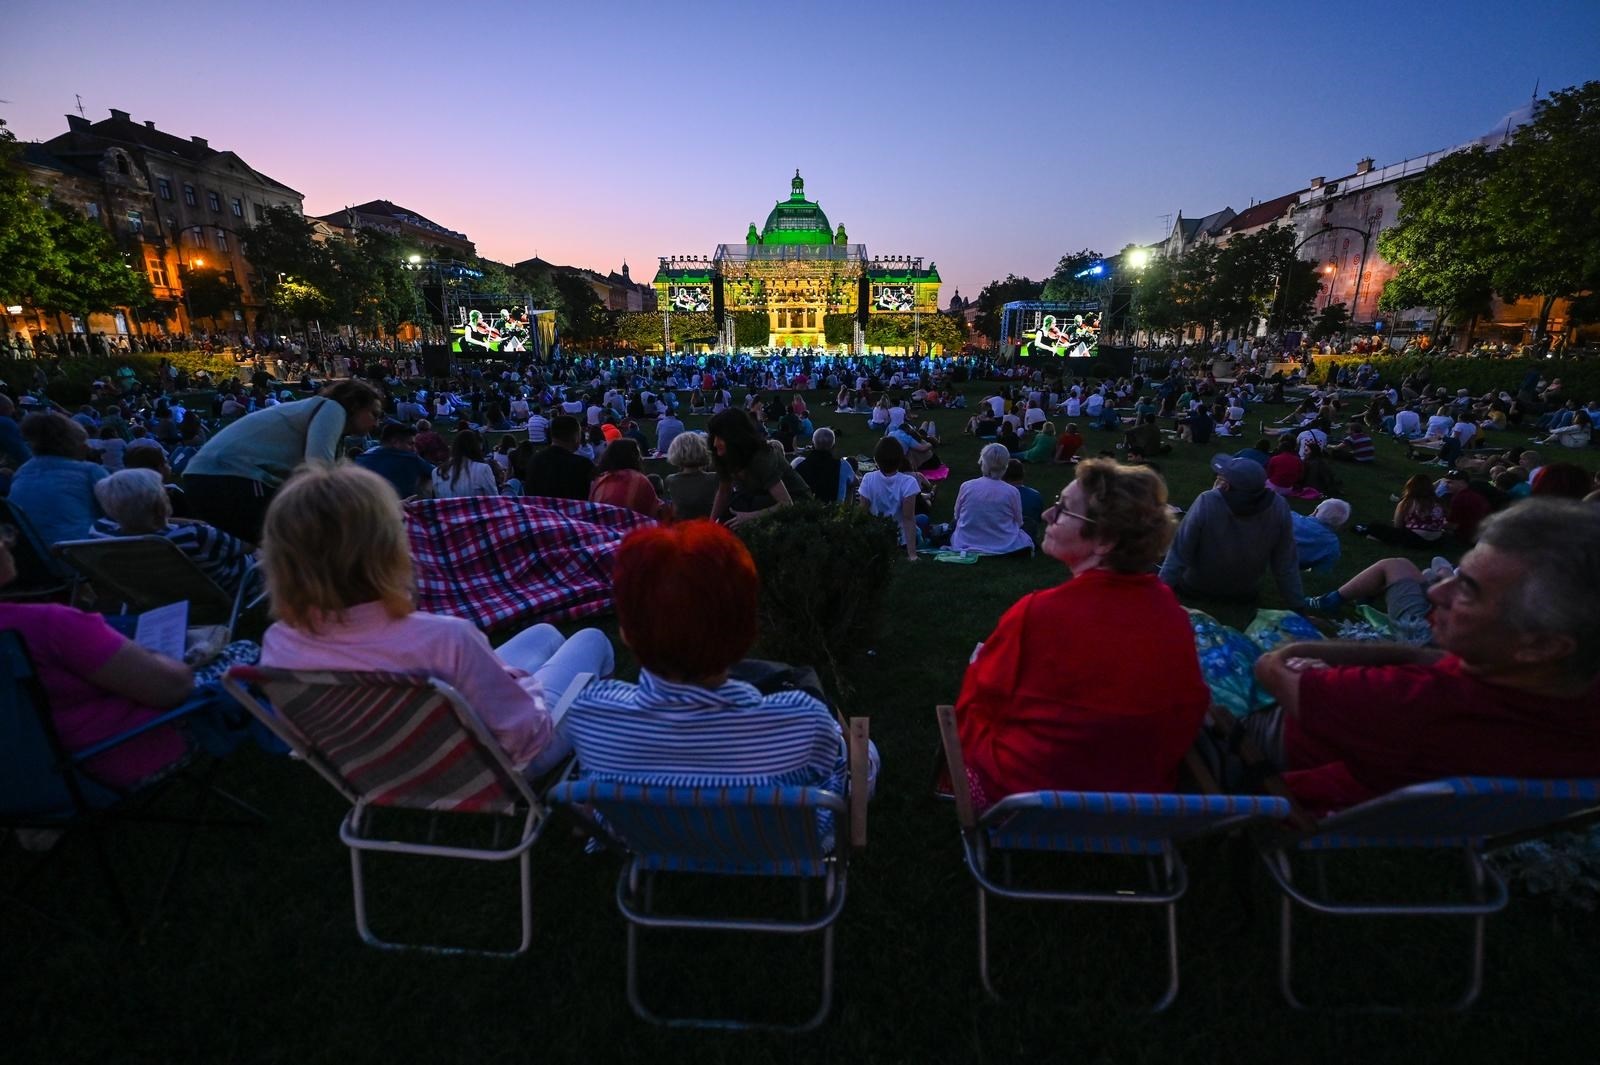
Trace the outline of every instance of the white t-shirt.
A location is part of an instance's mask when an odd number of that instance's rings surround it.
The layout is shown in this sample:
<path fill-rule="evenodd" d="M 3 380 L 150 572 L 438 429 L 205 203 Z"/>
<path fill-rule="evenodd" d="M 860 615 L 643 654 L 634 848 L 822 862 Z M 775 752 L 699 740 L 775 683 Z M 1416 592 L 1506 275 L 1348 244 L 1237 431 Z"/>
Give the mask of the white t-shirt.
<path fill-rule="evenodd" d="M 440 477 L 435 480 L 438 498 L 446 498 L 477 496 L 490 496 L 499 494 L 499 489 L 493 472 L 487 463 L 474 461 L 457 472 L 456 476 L 447 481 Z"/>
<path fill-rule="evenodd" d="M 1403 409 L 1396 412 L 1394 430 L 1397 435 L 1409 435 L 1417 433 L 1421 427 L 1420 415 L 1416 412 L 1408 409 Z"/>
<path fill-rule="evenodd" d="M 520 397 L 512 400 L 509 406 L 511 415 L 514 419 L 521 420 L 528 418 L 530 411 L 530 405 L 526 399 Z"/>
<path fill-rule="evenodd" d="M 1097 416 L 1102 412 L 1105 400 L 1103 396 L 1098 392 L 1091 392 L 1084 403 L 1084 412 L 1091 417 Z"/>
<path fill-rule="evenodd" d="M 1313 428 L 1302 431 L 1296 438 L 1300 457 L 1303 459 L 1307 456 L 1309 444 L 1314 443 L 1320 448 L 1326 449 L 1327 443 L 1327 433 L 1320 429 Z"/>
<path fill-rule="evenodd" d="M 1075 393 L 1067 399 L 1065 403 L 1065 412 L 1067 417 L 1072 418 L 1079 418 L 1082 414 L 1082 405 L 1081 401 Z"/>
<path fill-rule="evenodd" d="M 868 473 L 862 478 L 859 489 L 860 497 L 867 501 L 871 513 L 892 519 L 899 525 L 905 499 L 916 496 L 918 492 L 918 482 L 912 475 L 903 472 L 886 476 L 880 471 L 875 470 Z M 903 530 L 898 541 L 904 546 Z"/>
<path fill-rule="evenodd" d="M 1046 420 L 1046 414 L 1043 408 L 1039 406 L 1030 406 L 1027 411 L 1024 418 L 1024 423 L 1025 427 L 1031 429 L 1038 425 L 1043 424 Z"/>
<path fill-rule="evenodd" d="M 1441 437 L 1453 431 L 1455 420 L 1449 415 L 1437 415 L 1429 416 L 1427 424 L 1427 435 L 1431 437 Z"/>
<path fill-rule="evenodd" d="M 985 400 L 990 406 L 994 416 L 998 418 L 1005 413 L 1005 402 L 1004 398 L 998 395 L 992 395 Z"/>
<path fill-rule="evenodd" d="M 1476 423 L 1469 420 L 1462 420 L 1454 424 L 1452 431 L 1463 447 L 1469 446 L 1478 434 L 1479 428 Z"/>
<path fill-rule="evenodd" d="M 888 425 L 890 429 L 897 428 L 904 423 L 906 416 L 906 412 L 905 408 L 897 405 L 889 409 L 888 416 Z"/>

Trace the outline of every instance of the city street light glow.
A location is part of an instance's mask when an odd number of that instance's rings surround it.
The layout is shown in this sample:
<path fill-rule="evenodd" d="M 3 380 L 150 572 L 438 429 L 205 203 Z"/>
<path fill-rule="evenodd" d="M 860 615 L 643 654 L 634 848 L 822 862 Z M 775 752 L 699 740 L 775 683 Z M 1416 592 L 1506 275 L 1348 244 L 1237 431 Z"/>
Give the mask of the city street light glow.
<path fill-rule="evenodd" d="M 1137 270 L 1145 268 L 1148 264 L 1150 257 L 1149 250 L 1140 248 L 1132 251 L 1128 254 L 1128 259 L 1130 267 Z"/>

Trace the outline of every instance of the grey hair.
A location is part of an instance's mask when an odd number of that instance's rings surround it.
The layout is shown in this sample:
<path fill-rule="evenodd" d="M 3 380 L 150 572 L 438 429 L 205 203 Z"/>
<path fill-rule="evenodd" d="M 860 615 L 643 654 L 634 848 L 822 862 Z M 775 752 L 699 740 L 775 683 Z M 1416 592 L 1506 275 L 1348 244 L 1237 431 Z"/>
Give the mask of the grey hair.
<path fill-rule="evenodd" d="M 695 431 L 681 432 L 673 438 L 668 448 L 667 457 L 670 465 L 679 469 L 704 468 L 710 463 L 710 455 L 707 447 L 705 434 Z"/>
<path fill-rule="evenodd" d="M 1342 499 L 1331 498 L 1323 501 L 1314 509 L 1311 516 L 1325 525 L 1335 530 L 1341 529 L 1349 521 L 1351 514 L 1351 505 Z"/>
<path fill-rule="evenodd" d="M 831 450 L 836 444 L 836 435 L 831 428 L 819 427 L 813 434 L 812 441 L 814 447 L 820 450 Z"/>
<path fill-rule="evenodd" d="M 1518 558 L 1527 573 L 1508 597 L 1503 618 L 1508 627 L 1518 633 L 1556 633 L 1573 637 L 1577 647 L 1566 663 L 1574 672 L 1590 678 L 1600 672 L 1600 507 L 1574 500 L 1529 498 L 1483 520 L 1477 542 Z"/>
<path fill-rule="evenodd" d="M 143 527 L 154 520 L 154 528 L 162 528 L 171 514 L 171 507 L 159 471 L 147 468 L 131 468 L 116 472 L 96 483 L 93 490 L 101 509 L 120 526 Z"/>
<path fill-rule="evenodd" d="M 992 443 L 985 446 L 980 453 L 979 460 L 980 470 L 983 476 L 995 479 L 1002 479 L 1011 458 L 1011 453 L 1004 445 L 997 443 Z"/>

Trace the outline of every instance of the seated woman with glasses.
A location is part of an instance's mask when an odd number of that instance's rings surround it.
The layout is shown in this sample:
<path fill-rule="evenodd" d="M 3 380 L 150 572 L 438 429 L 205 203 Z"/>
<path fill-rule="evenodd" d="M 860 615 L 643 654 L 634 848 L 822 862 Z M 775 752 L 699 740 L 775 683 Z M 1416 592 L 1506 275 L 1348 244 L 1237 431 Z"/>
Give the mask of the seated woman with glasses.
<path fill-rule="evenodd" d="M 1164 481 L 1151 469 L 1097 459 L 1083 461 L 1056 504 L 1044 511 L 1044 553 L 1064 563 L 1072 576 L 1054 588 L 1031 593 L 1012 606 L 970 661 L 955 709 L 973 800 L 983 808 L 1013 793 L 1043 790 L 1170 792 L 1176 788 L 1178 766 L 1196 737 L 1208 700 L 1188 616 L 1154 570 L 1175 533 Z"/>

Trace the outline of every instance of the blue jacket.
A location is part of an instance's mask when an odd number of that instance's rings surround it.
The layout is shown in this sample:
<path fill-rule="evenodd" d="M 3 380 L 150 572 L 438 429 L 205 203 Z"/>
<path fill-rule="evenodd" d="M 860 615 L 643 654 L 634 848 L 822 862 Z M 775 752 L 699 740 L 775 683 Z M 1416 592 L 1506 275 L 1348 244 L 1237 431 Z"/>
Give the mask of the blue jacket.
<path fill-rule="evenodd" d="M 99 464 L 56 456 L 36 455 L 21 466 L 14 476 L 8 499 L 28 518 L 45 544 L 52 545 L 61 541 L 89 538 L 93 522 L 103 514 L 93 494 L 93 486 L 111 473 Z"/>

